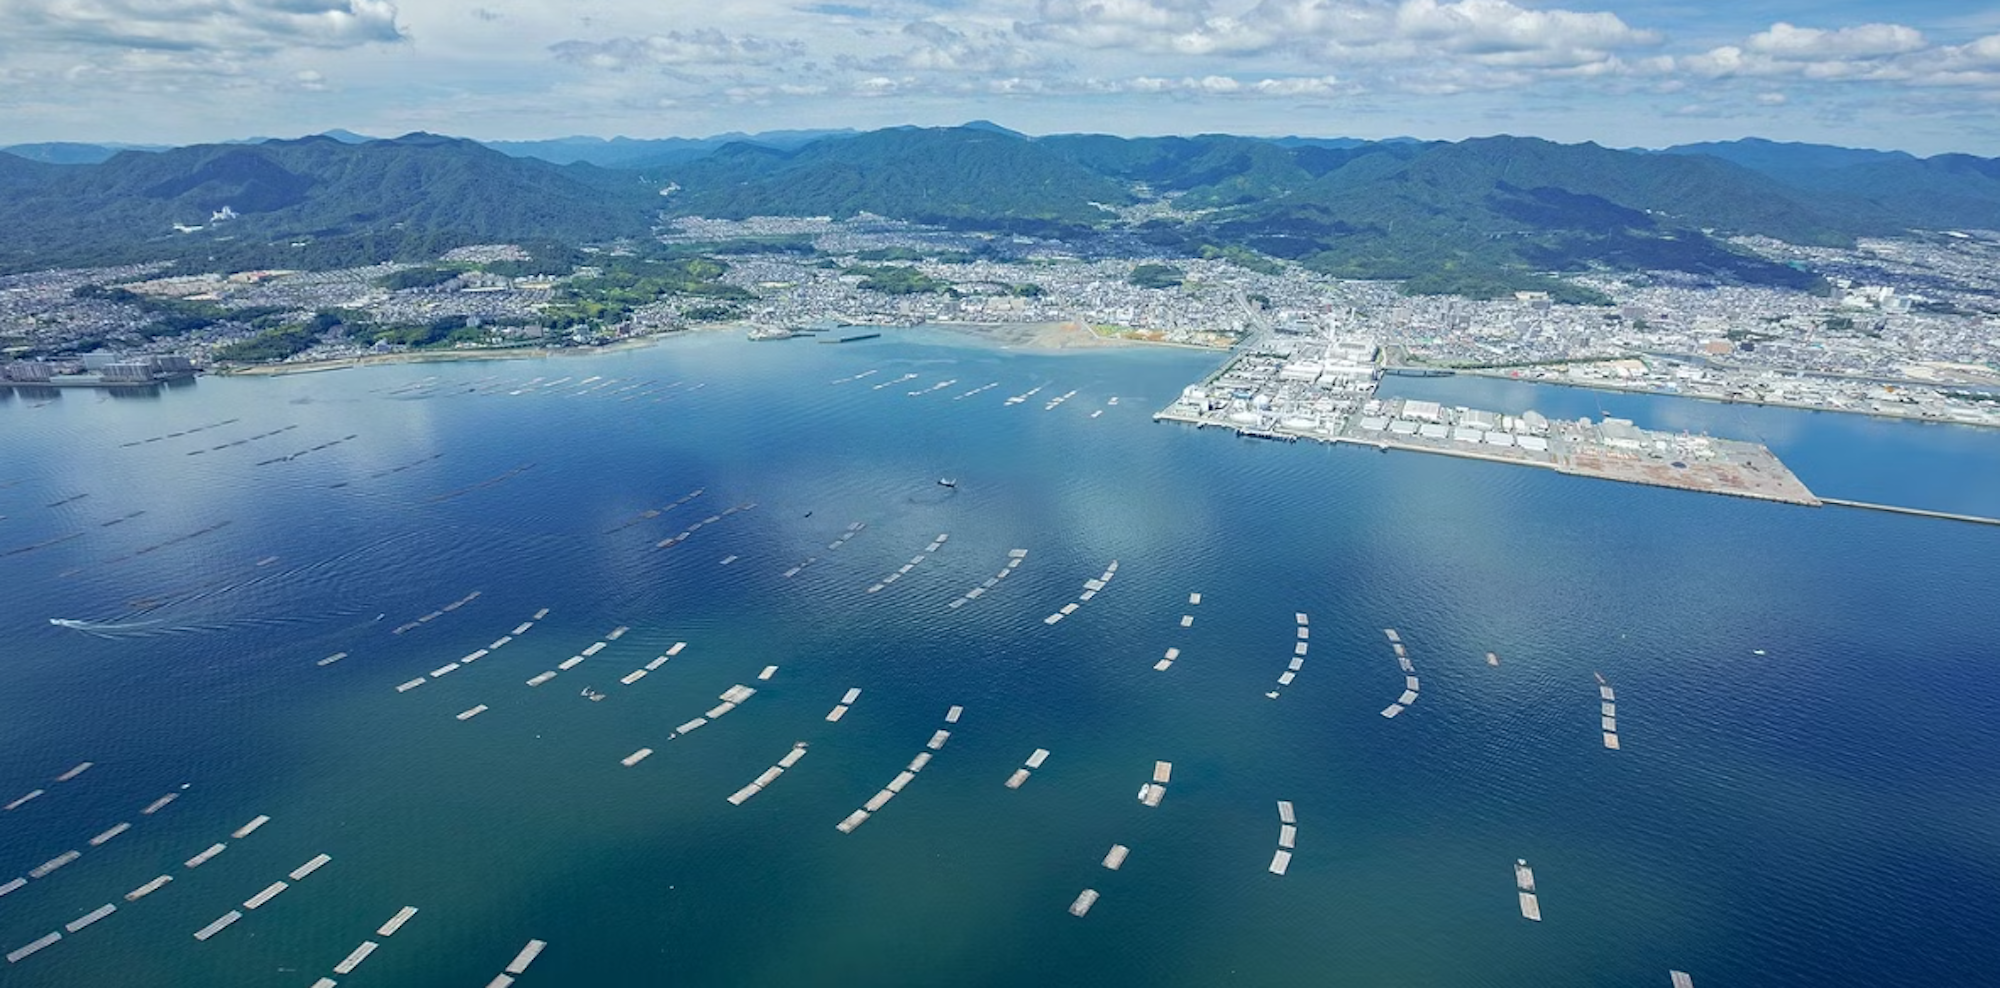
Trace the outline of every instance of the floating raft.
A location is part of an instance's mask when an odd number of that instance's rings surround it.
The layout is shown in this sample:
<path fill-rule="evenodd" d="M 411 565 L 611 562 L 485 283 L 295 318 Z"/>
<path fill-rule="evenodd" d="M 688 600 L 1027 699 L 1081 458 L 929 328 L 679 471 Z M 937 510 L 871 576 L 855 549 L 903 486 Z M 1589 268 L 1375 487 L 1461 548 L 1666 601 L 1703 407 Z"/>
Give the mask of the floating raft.
<path fill-rule="evenodd" d="M 558 674 L 554 671 L 546 671 L 532 678 L 527 681 L 527 685 L 534 687 L 539 686 L 555 678 Z"/>
<path fill-rule="evenodd" d="M 129 830 L 132 825 L 128 822 L 122 822 L 93 837 L 88 842 L 90 846 L 97 847 Z"/>
<path fill-rule="evenodd" d="M 1088 913 L 1099 897 L 1099 893 L 1093 889 L 1083 889 L 1069 907 L 1069 911 L 1073 916 L 1082 917 Z"/>
<path fill-rule="evenodd" d="M 457 720 L 462 721 L 468 720 L 488 710 L 488 705 L 482 704 L 477 705 L 461 712 L 455 716 Z"/>
<path fill-rule="evenodd" d="M 1518 890 L 1531 892 L 1536 891 L 1534 876 L 1531 868 L 1524 859 L 1517 859 L 1514 868 Z"/>
<path fill-rule="evenodd" d="M 537 939 L 531 939 L 504 969 L 507 974 L 518 976 L 526 972 L 529 966 L 547 946 L 547 942 Z"/>
<path fill-rule="evenodd" d="M 932 750 L 940 750 L 948 740 L 951 732 L 947 730 L 940 729 L 935 732 L 926 747 Z"/>
<path fill-rule="evenodd" d="M 1280 800 L 1277 804 L 1279 817 L 1282 824 L 1290 825 L 1296 823 L 1293 804 L 1289 801 Z"/>
<path fill-rule="evenodd" d="M 216 843 L 184 862 L 185 867 L 190 869 L 197 868 L 225 850 L 226 845 L 222 843 Z"/>
<path fill-rule="evenodd" d="M 1156 761 L 1151 780 L 1156 784 L 1163 786 L 1169 783 L 1171 778 L 1171 763 L 1166 761 Z"/>
<path fill-rule="evenodd" d="M 1282 824 L 1277 846 L 1282 849 L 1290 850 L 1295 849 L 1296 825 Z"/>
<path fill-rule="evenodd" d="M 40 879 L 60 868 L 80 858 L 80 851 L 70 850 L 30 870 L 27 875 L 32 879 Z"/>
<path fill-rule="evenodd" d="M 269 815 L 259 815 L 230 834 L 233 839 L 242 839 L 250 835 L 270 821 Z"/>
<path fill-rule="evenodd" d="M 1129 856 L 1129 849 L 1126 845 L 1115 844 L 1109 849 L 1102 862 L 1103 867 L 1110 870 L 1118 870 Z"/>
<path fill-rule="evenodd" d="M 8 953 L 7 960 L 11 963 L 16 963 L 37 952 L 59 941 L 61 937 L 60 932 L 51 932 L 27 944 Z"/>
<path fill-rule="evenodd" d="M 107 903 L 66 924 L 64 928 L 66 932 L 75 933 L 95 923 L 116 911 L 115 905 Z"/>
<path fill-rule="evenodd" d="M 964 708 L 960 705 L 952 705 L 948 710 L 944 721 L 949 724 L 957 723 L 962 715 Z"/>
<path fill-rule="evenodd" d="M 1536 893 L 1521 891 L 1518 895 L 1521 914 L 1527 919 L 1539 922 L 1542 918 Z"/>
<path fill-rule="evenodd" d="M 1601 674 L 1593 672 L 1593 676 L 1598 684 L 1600 700 L 1600 726 L 1603 733 L 1603 746 L 1609 750 L 1620 750 L 1620 741 L 1617 732 L 1615 693 Z"/>
<path fill-rule="evenodd" d="M 42 789 L 36 789 L 6 804 L 4 808 L 7 811 L 12 811 L 34 799 L 42 796 L 46 791 Z"/>
<path fill-rule="evenodd" d="M 1275 852 L 1268 869 L 1272 874 L 1282 876 L 1287 872 L 1292 856 L 1292 852 L 1281 849 Z"/>
<path fill-rule="evenodd" d="M 334 973 L 342 975 L 350 974 L 371 954 L 378 948 L 379 944 L 374 941 L 364 941 L 334 967 Z"/>
<path fill-rule="evenodd" d="M 622 759 L 621 762 L 625 767 L 630 767 L 634 766 L 648 757 L 653 753 L 653 749 L 642 747 Z"/>
<path fill-rule="evenodd" d="M 243 914 L 239 911 L 232 910 L 194 933 L 194 938 L 199 941 L 205 941 L 242 918 Z"/>
<path fill-rule="evenodd" d="M 1165 787 L 1156 784 L 1149 783 L 1141 785 L 1137 798 L 1145 805 L 1149 807 L 1158 807 L 1163 799 L 1165 792 Z"/>
<path fill-rule="evenodd" d="M 289 873 L 289 878 L 294 881 L 299 881 L 321 868 L 331 860 L 329 855 L 321 853 L 298 868 Z"/>
<path fill-rule="evenodd" d="M 125 894 L 125 898 L 128 902 L 135 901 L 158 890 L 173 880 L 171 875 L 161 875 L 147 882 Z"/>
<path fill-rule="evenodd" d="M 1670 970 L 1670 981 L 1673 988 L 1693 988 L 1693 982 L 1691 977 L 1688 973 L 1676 970 Z"/>
<path fill-rule="evenodd" d="M 274 882 L 244 902 L 242 907 L 246 910 L 253 910 L 265 904 L 289 887 L 287 882 L 281 880 Z"/>
<path fill-rule="evenodd" d="M 429 675 L 433 678 L 439 678 L 461 667 L 459 662 L 451 662 L 432 671 Z"/>
<path fill-rule="evenodd" d="M 24 887 L 27 883 L 27 879 L 21 877 L 17 877 L 7 882 L 0 885 L 0 897 Z"/>
<path fill-rule="evenodd" d="M 55 782 L 69 782 L 93 766 L 95 762 L 85 761 L 57 776 Z"/>
<path fill-rule="evenodd" d="M 778 669 L 777 665 L 771 665 L 763 668 L 756 678 L 760 681 L 768 681 L 774 676 Z"/>
<path fill-rule="evenodd" d="M 1192 615 L 1183 615 L 1180 621 L 1180 627 L 1185 628 L 1191 627 L 1194 619 Z"/>
<path fill-rule="evenodd" d="M 1198 592 L 1192 592 L 1189 594 L 1188 603 L 1191 605 L 1198 605 L 1201 603 L 1202 595 Z"/>
<path fill-rule="evenodd" d="M 405 692 L 423 685 L 426 681 L 422 676 L 421 677 L 408 681 L 396 687 L 396 692 L 401 693 Z"/>
<path fill-rule="evenodd" d="M 867 810 L 857 809 L 835 826 L 841 833 L 850 833 L 869 818 L 870 814 Z"/>
<path fill-rule="evenodd" d="M 629 626 L 618 626 L 606 635 L 607 641 L 616 641 L 630 630 Z"/>
<path fill-rule="evenodd" d="M 381 926 L 377 931 L 378 936 L 386 937 L 391 936 L 403 927 L 419 911 L 417 906 L 405 906 Z"/>

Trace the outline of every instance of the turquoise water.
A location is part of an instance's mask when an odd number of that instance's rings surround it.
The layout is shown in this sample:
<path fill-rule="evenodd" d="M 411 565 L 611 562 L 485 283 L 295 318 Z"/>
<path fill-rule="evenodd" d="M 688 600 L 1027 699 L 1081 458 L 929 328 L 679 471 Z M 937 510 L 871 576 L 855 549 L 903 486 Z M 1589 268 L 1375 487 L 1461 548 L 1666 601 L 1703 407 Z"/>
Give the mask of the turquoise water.
<path fill-rule="evenodd" d="M 551 943 L 520 985 L 1065 984 L 1664 985 L 1671 967 L 1705 985 L 1982 984 L 2000 958 L 2000 725 L 1991 615 L 2000 578 L 2000 530 L 1634 487 L 1451 458 L 1268 443 L 1148 419 L 1216 358 L 1185 352 L 1012 353 L 914 333 L 845 347 L 689 337 L 642 351 L 536 361 L 388 367 L 259 380 L 208 380 L 152 398 L 0 398 L 0 552 L 66 539 L 1 558 L 0 801 L 48 790 L 0 818 L 0 882 L 74 848 L 81 858 L 0 899 L 0 948 L 14 950 L 110 901 L 119 911 L 0 971 L 0 984 L 311 985 L 365 939 L 382 944 L 342 985 L 485 985 L 530 937 Z M 1821 494 L 2000 514 L 2000 436 L 1967 430 L 1476 381 L 1395 381 L 1398 392 L 1478 406 L 1628 415 L 1647 425 L 1763 438 Z M 851 835 L 833 827 L 903 769 L 957 703 L 965 715 L 909 788 Z M 333 860 L 205 943 L 191 934 L 320 852 Z M 1399 629 L 1423 684 L 1417 704 L 1392 721 L 1378 714 L 1403 688 L 1383 627 Z M 403 694 L 395 687 L 489 644 L 545 606 L 550 614 L 504 648 Z M 1269 874 L 1281 799 L 1298 807 L 1297 853 L 1283 878 Z M 724 801 L 801 741 L 809 754 L 742 807 Z M 1601 747 L 1595 671 L 1616 687 L 1621 751 Z M 1296 682 L 1267 699 L 1293 655 L 1295 611 L 1310 614 L 1310 649 Z M 1544 922 L 1520 918 L 1511 865 L 1535 867 Z M 714 723 L 670 737 L 739 682 L 759 692 Z M 623 624 L 632 631 L 542 687 L 524 685 Z M 1043 622 L 1116 559 L 1117 576 L 1060 624 Z M 1161 807 L 1133 799 L 1157 759 L 1174 763 Z M 951 609 L 1019 549 L 1027 559 L 985 596 Z M 942 533 L 951 538 L 894 585 L 866 592 Z M 1053 754 L 1018 791 L 1001 784 L 1037 746 Z M 372 932 L 405 904 L 421 912 L 392 938 Z M 684 640 L 687 648 L 630 686 L 619 680 Z M 392 630 L 476 591 L 479 597 L 401 635 Z M 122 895 L 163 872 L 175 881 L 135 903 Z M 823 719 L 851 686 L 864 693 L 838 724 Z M 1084 887 L 1102 896 L 1083 920 L 1065 910 Z M 1113 842 L 1133 849 L 1119 872 L 1098 864 Z M 182 863 L 218 840 L 228 849 L 196 869 Z M 97 848 L 85 842 L 121 820 L 134 827 Z M 260 813 L 272 822 L 239 841 L 228 834 Z M 716 515 L 671 549 L 656 543 Z"/>

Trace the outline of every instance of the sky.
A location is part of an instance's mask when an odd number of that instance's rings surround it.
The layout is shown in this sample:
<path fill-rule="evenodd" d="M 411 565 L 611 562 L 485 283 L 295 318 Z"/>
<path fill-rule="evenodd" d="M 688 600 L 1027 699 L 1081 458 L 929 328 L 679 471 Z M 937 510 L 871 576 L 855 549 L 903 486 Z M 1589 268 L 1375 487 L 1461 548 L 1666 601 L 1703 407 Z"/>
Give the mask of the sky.
<path fill-rule="evenodd" d="M 1452 139 L 1498 133 L 1644 147 L 1749 136 L 1907 150 L 2000 155 L 2000 4 L 1947 0 L 1694 3 L 1574 0 L 713 0 L 0 0 L 0 144 L 56 140 L 178 144 L 346 129 L 385 137 L 421 130 L 487 139 L 538 139 L 574 135 L 659 137 L 773 130 L 954 124 L 984 118 L 1027 133 L 1244 134 Z"/>

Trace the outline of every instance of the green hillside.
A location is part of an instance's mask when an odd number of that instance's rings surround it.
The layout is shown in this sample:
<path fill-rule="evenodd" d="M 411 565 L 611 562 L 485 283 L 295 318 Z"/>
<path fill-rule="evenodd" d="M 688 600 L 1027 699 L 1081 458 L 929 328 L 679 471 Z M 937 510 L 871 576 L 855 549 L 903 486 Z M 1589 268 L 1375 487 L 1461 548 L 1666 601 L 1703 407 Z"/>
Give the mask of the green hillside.
<path fill-rule="evenodd" d="M 324 137 L 250 145 L 203 145 L 155 153 L 123 152 L 98 165 L 53 168 L 17 182 L 0 206 L 0 269 L 184 258 L 220 267 L 310 267 L 428 257 L 466 242 L 541 238 L 572 243 L 646 234 L 659 198 L 636 175 L 508 157 L 471 142 L 422 134 L 355 145 Z M 0 170 L 0 183 L 17 169 Z"/>

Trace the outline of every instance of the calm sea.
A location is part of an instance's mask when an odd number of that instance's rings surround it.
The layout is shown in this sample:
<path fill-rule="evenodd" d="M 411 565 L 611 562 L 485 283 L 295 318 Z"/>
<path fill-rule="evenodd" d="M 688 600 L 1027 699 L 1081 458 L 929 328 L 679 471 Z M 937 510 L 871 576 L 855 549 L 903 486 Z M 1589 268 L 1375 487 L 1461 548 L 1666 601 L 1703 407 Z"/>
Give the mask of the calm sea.
<path fill-rule="evenodd" d="M 45 790 L 0 816 L 0 884 L 75 850 L 81 855 L 0 898 L 0 951 L 21 948 L 112 903 L 117 911 L 0 970 L 0 985 L 486 985 L 531 938 L 549 942 L 519 985 L 1210 985 L 1665 986 L 1676 968 L 1702 986 L 1989 985 L 2000 962 L 1999 529 L 1650 489 L 1434 456 L 1263 442 L 1149 421 L 1218 358 L 1179 350 L 1020 354 L 924 330 L 841 347 L 710 335 L 595 356 L 202 381 L 155 396 L 0 396 L 0 802 Z M 1480 381 L 1392 381 L 1396 394 L 1762 439 L 1826 495 L 2000 515 L 2000 433 Z M 951 737 L 901 793 L 850 835 L 835 829 L 948 727 Z M 1406 683 L 1383 629 L 1397 628 L 1422 686 L 1413 707 L 1385 720 Z M 1286 875 L 1271 874 L 1282 799 L 1296 806 L 1296 846 Z M 803 742 L 805 757 L 740 806 L 725 801 Z M 758 692 L 708 725 L 674 736 L 738 683 Z M 1533 866 L 1543 921 L 1517 908 L 1515 859 Z M 1614 689 L 1619 751 L 1604 748 L 1597 674 Z M 1159 760 L 1173 765 L 1160 807 L 1134 798 Z M 1304 613 L 1310 638 L 1296 680 L 1281 688 Z M 1052 753 L 1018 790 L 1002 785 L 1038 747 Z M 380 944 L 351 975 L 333 969 L 366 940 Z M 420 911 L 391 937 L 375 931 L 404 905 Z M 193 934 L 234 909 L 246 915 L 204 942 Z M 1086 887 L 1101 896 L 1081 920 L 1067 908 Z M 1114 843 L 1131 848 L 1121 870 L 1099 864 Z M 163 874 L 173 880 L 134 902 L 124 895 Z"/>

